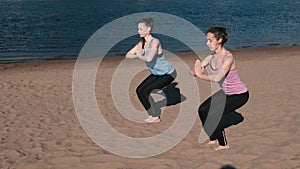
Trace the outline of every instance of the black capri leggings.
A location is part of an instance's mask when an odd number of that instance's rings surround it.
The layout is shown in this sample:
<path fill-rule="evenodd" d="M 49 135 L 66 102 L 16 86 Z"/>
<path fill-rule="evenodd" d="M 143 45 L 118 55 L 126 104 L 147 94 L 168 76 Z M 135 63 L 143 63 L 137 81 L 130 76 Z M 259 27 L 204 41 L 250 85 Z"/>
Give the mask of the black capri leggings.
<path fill-rule="evenodd" d="M 212 140 L 218 140 L 219 144 L 223 146 L 227 145 L 227 142 L 224 129 L 219 123 L 220 119 L 223 115 L 231 112 L 239 108 L 245 104 L 248 100 L 249 96 L 249 92 L 248 91 L 244 93 L 240 94 L 230 95 L 226 95 L 223 90 L 220 90 L 214 94 L 201 104 L 198 110 L 199 116 L 205 131 L 209 136 L 211 141 Z M 210 119 L 207 119 L 208 116 L 211 116 Z M 215 123 L 217 122 L 218 124 Z"/>
<path fill-rule="evenodd" d="M 160 111 L 157 111 L 157 110 L 154 104 L 154 101 L 150 94 L 154 89 L 161 89 L 165 87 L 170 84 L 175 79 L 177 75 L 176 70 L 174 70 L 171 74 L 159 75 L 155 75 L 151 74 L 137 87 L 136 92 L 140 101 L 145 109 L 146 111 L 147 109 L 148 114 L 154 117 L 156 117 L 160 116 Z"/>

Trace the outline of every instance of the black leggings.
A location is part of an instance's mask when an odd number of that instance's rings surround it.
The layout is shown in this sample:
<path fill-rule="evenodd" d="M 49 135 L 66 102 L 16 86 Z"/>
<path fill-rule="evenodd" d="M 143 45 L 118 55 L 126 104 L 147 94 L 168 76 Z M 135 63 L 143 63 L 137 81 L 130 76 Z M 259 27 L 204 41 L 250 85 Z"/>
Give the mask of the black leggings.
<path fill-rule="evenodd" d="M 219 123 L 220 119 L 223 115 L 231 112 L 239 108 L 245 104 L 248 100 L 249 96 L 249 92 L 248 91 L 244 93 L 240 94 L 230 95 L 226 95 L 222 89 L 214 94 L 201 104 L 198 110 L 199 116 L 205 131 L 209 136 L 211 141 L 212 140 L 216 140 L 217 139 L 220 145 L 223 146 L 227 145 L 227 142 L 224 129 Z M 206 118 L 210 116 L 209 120 Z M 218 122 L 218 124 L 215 123 Z M 222 114 L 219 113 L 221 112 Z M 210 121 L 205 121 L 208 120 Z"/>
<path fill-rule="evenodd" d="M 154 101 L 150 94 L 154 89 L 161 89 L 165 87 L 170 84 L 175 79 L 177 75 L 176 70 L 174 70 L 174 72 L 170 74 L 160 75 L 162 76 L 150 74 L 141 84 L 137 87 L 136 92 L 140 101 L 145 109 L 146 111 L 147 109 L 148 114 L 154 117 L 156 117 L 160 116 L 160 111 L 158 111 L 154 104 Z"/>

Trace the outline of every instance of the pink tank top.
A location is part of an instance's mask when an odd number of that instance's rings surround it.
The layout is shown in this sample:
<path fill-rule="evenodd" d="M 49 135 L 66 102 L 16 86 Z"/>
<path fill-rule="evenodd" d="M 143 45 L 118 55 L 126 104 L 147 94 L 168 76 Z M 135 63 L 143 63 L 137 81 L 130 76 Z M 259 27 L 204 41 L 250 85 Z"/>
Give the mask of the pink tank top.
<path fill-rule="evenodd" d="M 237 69 L 233 69 L 235 70 L 229 70 L 229 71 L 225 76 L 219 83 L 222 89 L 226 95 L 231 95 L 244 93 L 248 91 L 248 90 L 245 84 L 242 82 L 241 81 L 238 75 Z M 224 55 L 222 59 L 222 64 L 225 57 L 228 53 L 231 53 L 228 50 Z M 219 70 L 213 69 L 211 66 L 212 73 L 215 73 Z M 211 61 L 213 57 L 212 55 L 210 62 L 211 65 Z"/>

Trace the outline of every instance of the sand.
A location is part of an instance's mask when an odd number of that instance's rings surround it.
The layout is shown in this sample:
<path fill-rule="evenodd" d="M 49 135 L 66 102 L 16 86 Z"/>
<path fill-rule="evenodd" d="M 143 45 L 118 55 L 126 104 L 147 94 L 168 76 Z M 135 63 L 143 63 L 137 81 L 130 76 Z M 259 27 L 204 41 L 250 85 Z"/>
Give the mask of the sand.
<path fill-rule="evenodd" d="M 155 156 L 144 158 L 130 158 L 114 154 L 98 145 L 91 139 L 80 124 L 75 111 L 72 95 L 72 82 L 75 60 L 57 60 L 41 62 L 5 64 L 0 64 L 0 87 L 1 91 L 0 108 L 0 168 L 33 169 L 58 169 L 62 168 L 83 169 L 166 169 L 173 168 L 218 169 L 223 168 L 250 169 L 254 168 L 265 169 L 285 169 L 300 168 L 300 116 L 299 112 L 300 88 L 299 68 L 300 56 L 300 47 L 278 47 L 232 50 L 236 58 L 240 76 L 243 82 L 247 84 L 250 92 L 250 98 L 248 103 L 238 110 L 245 118 L 243 122 L 226 130 L 228 142 L 231 148 L 227 150 L 214 151 L 212 146 L 199 142 L 199 135 L 201 131 L 201 124 L 198 116 L 185 138 L 171 149 Z M 140 138 L 154 136 L 168 129 L 176 121 L 180 104 L 166 107 L 160 123 L 154 124 L 137 123 L 126 119 L 119 114 L 114 105 L 110 87 L 113 73 L 123 58 L 117 57 L 113 58 L 105 58 L 102 62 L 95 83 L 95 91 L 98 104 L 106 120 L 120 133 L 133 137 Z M 131 103 L 138 110 L 143 111 L 135 93 L 135 88 L 142 79 L 146 76 L 148 72 L 144 71 L 134 76 L 129 89 Z M 198 79 L 197 84 L 201 86 L 197 92 L 201 94 L 199 104 L 210 95 L 210 84 Z M 192 67 L 193 63 L 196 58 L 192 53 L 177 53 L 188 66 Z M 197 107 L 191 107 L 189 113 L 197 113 Z M 115 146 L 126 147 L 128 143 L 124 143 Z M 189 102 L 188 98 L 183 102 Z"/>

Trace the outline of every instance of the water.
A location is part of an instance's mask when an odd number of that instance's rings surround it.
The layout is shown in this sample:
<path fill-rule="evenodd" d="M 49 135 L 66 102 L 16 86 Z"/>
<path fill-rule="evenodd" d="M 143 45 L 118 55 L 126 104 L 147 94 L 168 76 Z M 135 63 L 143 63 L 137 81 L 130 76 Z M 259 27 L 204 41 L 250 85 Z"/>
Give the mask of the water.
<path fill-rule="evenodd" d="M 229 49 L 233 49 L 249 47 L 261 47 L 273 45 L 285 46 L 300 45 L 300 34 L 298 30 L 300 27 L 300 0 L 254 0 L 250 1 L 230 0 L 148 0 L 90 0 L 86 1 L 80 0 L 0 0 L 0 62 L 19 62 L 35 60 L 41 60 L 57 58 L 76 58 L 84 44 L 90 36 L 104 25 L 118 18 L 138 12 L 161 12 L 175 15 L 184 19 L 195 25 L 201 30 L 205 32 L 210 26 L 223 26 L 227 27 L 229 35 L 229 41 L 225 44 Z M 127 52 L 139 38 L 135 36 L 121 42 L 110 51 L 109 55 L 119 55 Z M 171 38 L 165 37 L 162 42 L 165 49 L 174 52 L 188 50 L 183 45 Z"/>

